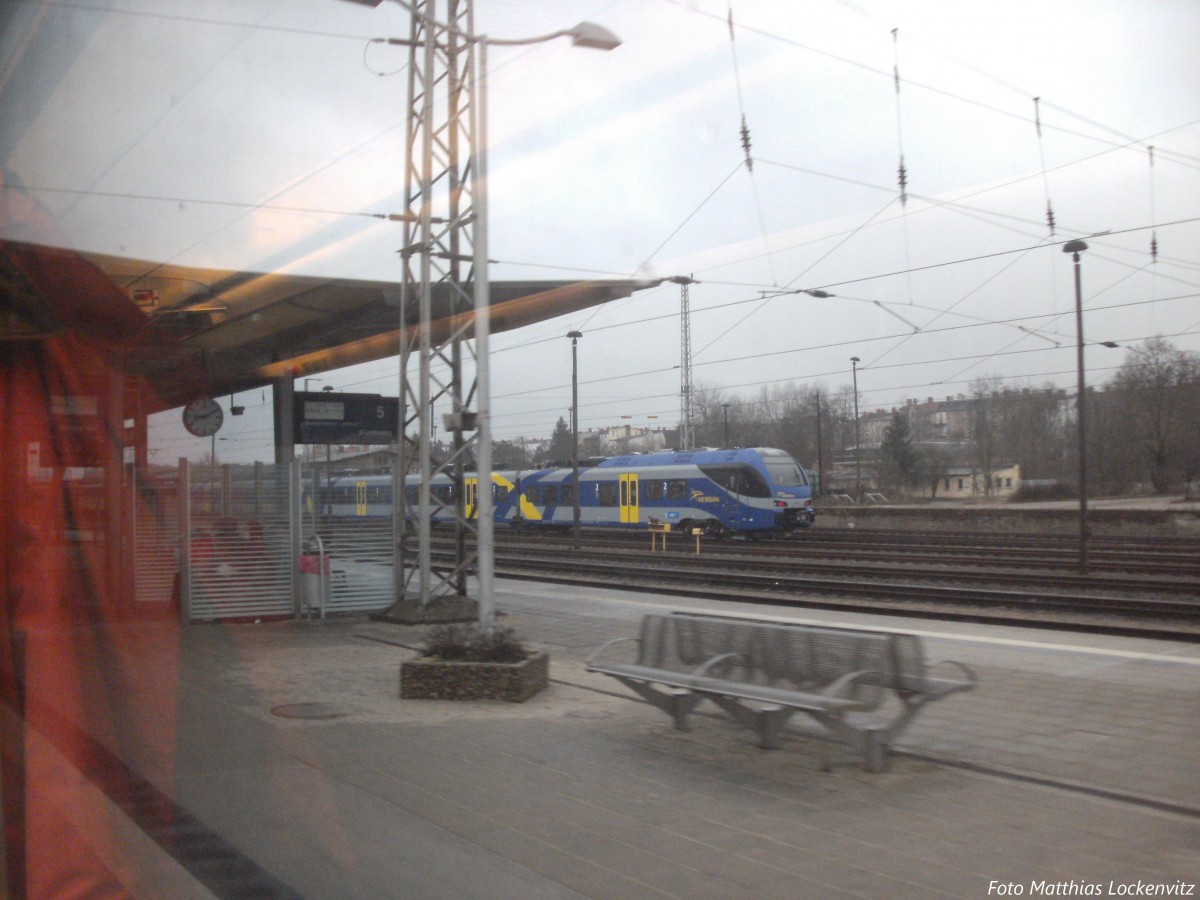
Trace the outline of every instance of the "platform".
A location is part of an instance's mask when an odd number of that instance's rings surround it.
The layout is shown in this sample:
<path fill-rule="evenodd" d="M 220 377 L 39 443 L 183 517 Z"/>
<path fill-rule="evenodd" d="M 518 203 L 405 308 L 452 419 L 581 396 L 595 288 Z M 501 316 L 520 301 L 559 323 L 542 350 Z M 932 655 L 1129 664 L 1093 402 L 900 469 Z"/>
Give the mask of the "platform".
<path fill-rule="evenodd" d="M 158 863 L 164 897 L 226 895 L 260 877 L 267 895 L 322 898 L 997 897 L 998 885 L 1020 885 L 1024 896 L 1065 895 L 1059 883 L 1111 887 L 1200 883 L 1200 645 L 756 606 L 736 608 L 739 613 L 921 632 L 931 659 L 960 659 L 980 673 L 979 689 L 930 706 L 904 736 L 887 772 L 869 775 L 853 763 L 823 773 L 816 733 L 793 725 L 779 750 L 761 751 L 747 732 L 702 706 L 691 732 L 673 731 L 669 719 L 605 677 L 585 672 L 583 659 L 602 640 L 634 633 L 641 614 L 651 610 L 720 608 L 712 601 L 500 581 L 496 598 L 502 621 L 552 653 L 551 687 L 525 704 L 400 701 L 397 688 L 399 662 L 414 654 L 423 629 L 366 620 L 190 627 L 183 632 L 180 755 L 170 797 L 198 828 L 219 837 L 241 866 L 207 867 L 181 853 Z"/>

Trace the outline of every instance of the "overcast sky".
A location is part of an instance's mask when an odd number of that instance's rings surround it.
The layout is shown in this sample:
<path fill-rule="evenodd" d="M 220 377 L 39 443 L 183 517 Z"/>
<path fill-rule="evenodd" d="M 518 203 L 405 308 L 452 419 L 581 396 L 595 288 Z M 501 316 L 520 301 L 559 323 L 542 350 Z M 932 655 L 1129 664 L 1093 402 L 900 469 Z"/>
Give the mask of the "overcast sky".
<path fill-rule="evenodd" d="M 1192 0 L 1065 0 L 1003 4 L 828 0 L 736 2 L 729 4 L 704 0 L 476 0 L 476 31 L 497 38 L 528 37 L 593 20 L 622 37 L 622 47 L 608 53 L 556 43 L 490 50 L 490 250 L 493 279 L 690 275 L 694 382 L 737 398 L 792 381 L 835 389 L 850 382 L 850 356 L 857 356 L 865 409 L 969 392 L 975 378 L 1000 377 L 1008 387 L 1074 386 L 1073 269 L 1059 242 L 1086 236 L 1082 270 L 1087 339 L 1133 345 L 1160 333 L 1183 349 L 1200 350 L 1200 90 L 1196 59 L 1200 6 Z M 53 111 L 11 144 L 5 166 L 30 186 L 79 249 L 223 268 L 270 268 L 371 279 L 399 278 L 400 227 L 355 213 L 396 212 L 401 198 L 407 50 L 366 43 L 370 37 L 406 34 L 408 15 L 398 3 L 369 7 L 327 0 L 116 0 L 108 12 L 62 0 L 42 9 L 48 27 L 85 42 L 84 52 L 56 89 Z M 579 329 L 581 427 L 677 422 L 680 354 L 679 287 L 668 285 L 607 306 L 493 338 L 494 437 L 546 436 L 570 405 L 570 330 Z M 231 455 L 269 459 L 269 391 L 241 398 L 251 410 L 222 431 Z M 325 374 L 323 386 L 396 395 L 395 361 Z M 208 449 L 175 429 L 159 429 L 162 461 Z M 1101 384 L 1126 351 L 1088 349 L 1089 383 Z M 904 153 L 908 200 L 901 203 L 896 170 Z M 754 168 L 748 168 L 739 130 L 745 117 Z M 793 293 L 770 299 L 776 291 L 824 290 L 831 299 Z M 1045 221 L 1048 201 L 1057 221 L 1053 237 Z"/>

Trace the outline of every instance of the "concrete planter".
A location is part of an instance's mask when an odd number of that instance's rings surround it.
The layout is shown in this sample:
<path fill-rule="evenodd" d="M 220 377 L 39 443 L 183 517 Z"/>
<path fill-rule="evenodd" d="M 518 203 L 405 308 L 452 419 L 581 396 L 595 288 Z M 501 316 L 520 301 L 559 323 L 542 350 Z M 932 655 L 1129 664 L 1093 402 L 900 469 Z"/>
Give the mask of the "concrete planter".
<path fill-rule="evenodd" d="M 540 651 L 519 662 L 511 663 L 452 661 L 423 657 L 402 663 L 400 671 L 400 699 L 473 700 L 500 700 L 512 702 L 524 702 L 548 685 L 549 653 Z"/>

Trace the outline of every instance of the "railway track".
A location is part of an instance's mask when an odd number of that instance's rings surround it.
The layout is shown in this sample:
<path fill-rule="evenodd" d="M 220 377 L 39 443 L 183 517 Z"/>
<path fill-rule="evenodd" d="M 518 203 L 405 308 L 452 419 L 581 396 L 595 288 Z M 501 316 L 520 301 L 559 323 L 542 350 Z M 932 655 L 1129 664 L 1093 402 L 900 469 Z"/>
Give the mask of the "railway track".
<path fill-rule="evenodd" d="M 720 541 L 703 539 L 703 555 L 750 555 L 772 558 L 819 560 L 824 564 L 840 561 L 932 567 L 951 566 L 963 570 L 970 568 L 1077 572 L 1079 542 L 1054 536 L 1013 538 L 1007 536 L 969 535 L 930 532 L 907 538 L 903 533 L 849 532 L 823 532 L 819 529 L 811 529 L 785 539 L 756 542 L 732 540 Z M 1200 586 L 1200 541 L 1148 541 L 1144 539 L 1130 542 L 1098 541 L 1089 544 L 1089 572 L 1095 575 L 1122 573 L 1170 579 Z M 632 549 L 648 546 L 647 535 L 595 530 L 587 532 L 586 547 L 627 547 Z M 690 537 L 672 534 L 669 539 L 673 548 L 682 549 L 694 546 Z M 539 535 L 536 540 L 560 544 L 569 539 L 562 535 Z M 518 539 L 499 531 L 497 541 Z"/>
<path fill-rule="evenodd" d="M 1094 564 L 1088 577 L 1066 570 L 1072 561 L 1047 562 L 1041 551 L 1038 565 L 1014 563 L 1008 557 L 964 560 L 946 552 L 948 546 L 963 546 L 977 553 L 998 548 L 960 535 L 938 535 L 935 551 L 912 541 L 904 553 L 893 546 L 879 555 L 880 541 L 835 539 L 818 550 L 801 539 L 758 543 L 705 541 L 698 556 L 690 539 L 679 538 L 669 551 L 651 553 L 648 537 L 587 531 L 580 552 L 572 549 L 569 536 L 497 534 L 496 574 L 500 576 L 761 603 L 1011 625 L 1148 636 L 1200 641 L 1200 579 L 1188 568 L 1186 547 L 1170 547 L 1171 566 L 1161 559 L 1139 563 L 1113 548 L 1104 571 Z"/>

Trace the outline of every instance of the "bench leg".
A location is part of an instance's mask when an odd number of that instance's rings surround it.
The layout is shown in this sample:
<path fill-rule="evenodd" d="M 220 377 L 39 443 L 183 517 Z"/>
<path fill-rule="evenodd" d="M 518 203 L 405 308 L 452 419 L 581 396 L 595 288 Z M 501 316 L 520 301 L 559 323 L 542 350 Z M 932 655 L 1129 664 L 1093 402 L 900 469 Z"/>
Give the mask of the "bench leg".
<path fill-rule="evenodd" d="M 751 707 L 734 698 L 712 693 L 710 699 L 741 724 L 754 729 L 759 738 L 759 746 L 764 749 L 776 749 L 781 746 L 780 736 L 784 725 L 797 710 L 777 705 L 770 705 L 759 707 Z"/>
<path fill-rule="evenodd" d="M 777 706 L 769 706 L 756 710 L 755 725 L 759 738 L 759 746 L 764 749 L 776 749 L 781 746 L 780 735 L 783 727 L 794 712 L 793 710 Z"/>
<path fill-rule="evenodd" d="M 688 717 L 704 697 L 689 690 L 681 688 L 662 688 L 643 681 L 619 677 L 620 681 L 648 702 L 671 716 L 676 730 L 689 731 Z"/>
<path fill-rule="evenodd" d="M 871 727 L 862 733 L 863 739 L 862 751 L 866 770 L 873 773 L 879 773 L 884 771 L 887 765 L 888 745 L 883 733 Z"/>
<path fill-rule="evenodd" d="M 856 727 L 846 722 L 841 717 L 813 712 L 809 713 L 837 738 L 859 752 L 862 758 L 864 770 L 874 773 L 880 773 L 886 769 L 888 754 L 888 747 L 891 735 L 889 729 L 876 726 Z M 832 762 L 827 759 L 822 767 L 827 771 L 832 770 Z"/>
<path fill-rule="evenodd" d="M 695 708 L 702 698 L 698 695 L 686 689 L 671 688 L 667 692 L 669 699 L 670 712 L 676 730 L 689 731 L 690 727 L 687 720 L 689 715 Z"/>

